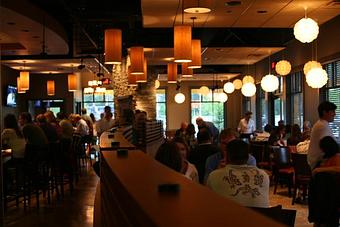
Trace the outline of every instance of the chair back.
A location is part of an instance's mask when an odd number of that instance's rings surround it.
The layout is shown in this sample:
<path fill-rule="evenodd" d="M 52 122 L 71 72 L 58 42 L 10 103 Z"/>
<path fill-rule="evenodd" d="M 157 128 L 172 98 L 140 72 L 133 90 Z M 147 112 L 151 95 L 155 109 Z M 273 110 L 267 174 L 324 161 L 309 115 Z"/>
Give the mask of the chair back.
<path fill-rule="evenodd" d="M 277 205 L 277 206 L 266 208 L 254 207 L 250 207 L 251 209 L 268 217 L 271 218 L 276 221 L 288 226 L 294 226 L 295 222 L 296 214 L 296 210 L 284 209 L 283 210 L 281 205 Z"/>
<path fill-rule="evenodd" d="M 273 147 L 273 161 L 276 166 L 278 169 L 283 168 L 289 167 L 291 164 L 290 153 L 287 147 Z"/>
<path fill-rule="evenodd" d="M 307 154 L 291 153 L 292 165 L 293 163 L 294 171 L 296 176 L 311 176 L 312 172 L 310 166 L 308 165 L 307 158 Z"/>
<path fill-rule="evenodd" d="M 264 155 L 265 149 L 265 145 L 252 143 L 250 145 L 250 152 L 255 158 L 257 163 L 264 161 Z"/>

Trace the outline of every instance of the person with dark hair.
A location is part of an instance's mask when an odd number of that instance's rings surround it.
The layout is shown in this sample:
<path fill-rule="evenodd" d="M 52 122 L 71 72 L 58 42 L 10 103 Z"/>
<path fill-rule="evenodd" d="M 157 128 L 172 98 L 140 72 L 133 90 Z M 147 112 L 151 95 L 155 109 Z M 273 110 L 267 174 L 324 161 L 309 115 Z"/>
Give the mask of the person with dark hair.
<path fill-rule="evenodd" d="M 303 141 L 301 130 L 298 124 L 294 124 L 291 128 L 291 135 L 287 140 L 287 145 L 290 146 L 295 146 L 302 141 Z"/>
<path fill-rule="evenodd" d="M 205 181 L 206 181 L 210 173 L 216 169 L 224 167 L 227 163 L 227 152 L 226 148 L 228 143 L 236 139 L 237 138 L 237 134 L 233 129 L 229 128 L 225 129 L 223 129 L 220 134 L 220 142 L 219 144 L 220 152 L 214 154 L 208 157 L 205 166 L 205 178 L 204 176 Z M 256 166 L 256 160 L 253 156 L 249 154 L 248 157 L 247 164 L 250 165 Z"/>
<path fill-rule="evenodd" d="M 156 154 L 155 159 L 166 166 L 178 172 L 181 172 L 182 168 L 182 158 L 179 150 L 175 142 L 164 142 L 159 148 Z"/>
<path fill-rule="evenodd" d="M 187 156 L 189 152 L 189 148 L 186 143 L 184 139 L 180 137 L 175 137 L 173 140 L 173 142 L 175 142 L 180 152 L 182 159 L 182 167 L 181 172 L 184 176 L 193 181 L 198 183 L 199 181 L 197 168 L 187 160 Z"/>
<path fill-rule="evenodd" d="M 227 146 L 227 154 L 228 164 L 223 168 L 214 171 L 208 176 L 207 183 L 208 187 L 217 193 L 238 203 L 241 205 L 251 207 L 269 207 L 269 177 L 265 171 L 260 169 L 255 166 L 251 166 L 247 165 L 249 144 L 239 139 L 236 139 L 229 142 Z"/>
<path fill-rule="evenodd" d="M 268 140 L 268 144 L 272 146 L 284 146 L 286 145 L 283 138 L 284 138 L 285 127 L 283 126 L 276 126 L 272 131 L 272 132 Z"/>
<path fill-rule="evenodd" d="M 240 132 L 240 138 L 245 138 L 250 139 L 253 134 L 255 130 L 255 124 L 253 120 L 251 119 L 252 113 L 253 112 L 247 111 L 245 114 L 244 118 L 241 119 L 239 123 L 238 128 L 237 127 L 239 134 Z"/>
<path fill-rule="evenodd" d="M 32 118 L 29 112 L 24 112 L 19 115 L 19 124 L 22 128 L 22 132 L 27 143 L 30 144 L 40 146 L 42 147 L 48 143 L 48 140 L 43 130 L 32 122 Z"/>
<path fill-rule="evenodd" d="M 307 159 L 309 164 L 312 169 L 314 169 L 321 160 L 322 160 L 323 154 L 322 150 L 321 150 L 319 145 L 322 138 L 328 136 L 334 137 L 331 129 L 329 126 L 329 122 L 335 121 L 334 120 L 335 115 L 335 111 L 337 107 L 334 103 L 327 101 L 321 103 L 318 107 L 319 120 L 315 123 L 312 129 L 311 133 L 310 142 L 307 155 Z"/>
<path fill-rule="evenodd" d="M 193 150 L 194 150 L 195 146 L 196 146 L 197 142 L 195 135 L 196 131 L 195 130 L 195 126 L 192 123 L 188 124 L 188 125 L 186 129 L 185 136 L 185 141 L 189 148 L 189 152 Z"/>
<path fill-rule="evenodd" d="M 26 143 L 22 133 L 19 128 L 17 120 L 14 114 L 7 114 L 4 119 L 4 130 L 3 130 L 1 135 L 2 143 L 3 148 L 10 148 L 12 151 L 12 157 L 15 158 L 24 158 L 25 148 Z"/>
<path fill-rule="evenodd" d="M 55 142 L 59 140 L 58 134 L 56 128 L 51 125 L 47 120 L 46 116 L 43 114 L 39 114 L 36 118 L 37 124 L 44 132 L 48 140 L 48 142 Z"/>
<path fill-rule="evenodd" d="M 216 145 L 212 144 L 212 138 L 210 132 L 208 128 L 201 128 L 197 134 L 198 145 L 190 154 L 188 159 L 191 163 L 195 165 L 198 171 L 199 177 L 199 181 L 202 185 L 204 183 L 205 169 L 205 164 L 208 157 L 220 151 L 218 147 Z"/>

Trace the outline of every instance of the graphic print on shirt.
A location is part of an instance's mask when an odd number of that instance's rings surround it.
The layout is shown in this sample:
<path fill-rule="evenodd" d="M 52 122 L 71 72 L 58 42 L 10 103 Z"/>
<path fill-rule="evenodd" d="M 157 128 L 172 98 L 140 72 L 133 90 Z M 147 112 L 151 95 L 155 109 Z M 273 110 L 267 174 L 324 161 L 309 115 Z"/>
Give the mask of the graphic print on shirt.
<path fill-rule="evenodd" d="M 240 192 L 244 195 L 250 194 L 251 197 L 254 198 L 261 195 L 258 188 L 256 187 L 263 187 L 264 179 L 264 178 L 257 169 L 255 174 L 254 177 L 254 185 L 253 189 L 250 181 L 251 177 L 248 172 L 243 172 L 241 176 L 243 178 L 241 182 L 237 175 L 232 172 L 235 170 L 229 170 L 227 175 L 223 177 L 223 181 L 224 181 L 230 185 L 230 188 L 234 189 L 235 187 L 235 192 L 230 195 L 233 196 L 237 196 Z"/>

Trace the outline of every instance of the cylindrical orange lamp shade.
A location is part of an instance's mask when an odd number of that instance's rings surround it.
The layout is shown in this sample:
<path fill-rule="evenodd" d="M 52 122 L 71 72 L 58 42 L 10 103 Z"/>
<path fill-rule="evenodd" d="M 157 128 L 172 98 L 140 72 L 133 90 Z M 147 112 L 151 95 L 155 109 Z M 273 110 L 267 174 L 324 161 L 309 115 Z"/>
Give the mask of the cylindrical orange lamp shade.
<path fill-rule="evenodd" d="M 191 26 L 183 25 L 178 25 L 174 27 L 174 61 L 177 62 L 191 62 L 192 58 L 192 52 L 191 41 L 192 37 Z"/>
<path fill-rule="evenodd" d="M 137 82 L 144 83 L 148 82 L 147 81 L 147 61 L 148 60 L 144 59 L 143 72 L 143 74 L 138 74 L 137 77 Z"/>
<path fill-rule="evenodd" d="M 176 83 L 177 81 L 177 64 L 175 63 L 168 63 L 167 67 L 168 79 L 168 83 Z"/>
<path fill-rule="evenodd" d="M 17 77 L 17 85 L 18 93 L 26 93 L 26 91 L 24 90 L 22 90 L 20 79 L 20 77 Z"/>
<path fill-rule="evenodd" d="M 20 73 L 20 79 L 21 89 L 27 91 L 25 90 L 29 90 L 29 72 L 27 71 L 23 71 L 21 72 Z"/>
<path fill-rule="evenodd" d="M 49 80 L 48 82 L 47 80 L 47 94 L 48 96 L 52 96 L 55 95 L 55 82 L 53 80 Z"/>
<path fill-rule="evenodd" d="M 135 75 L 139 74 L 143 74 L 144 72 L 144 52 L 143 47 L 131 47 L 130 50 L 131 71 L 131 74 L 135 74 Z"/>
<path fill-rule="evenodd" d="M 188 62 L 188 67 L 193 69 L 196 68 L 201 68 L 201 41 L 199 40 L 194 39 L 193 41 L 192 39 L 192 60 L 189 64 Z"/>
<path fill-rule="evenodd" d="M 77 79 L 76 75 L 72 73 L 73 74 L 69 74 L 68 77 L 68 90 L 71 91 L 76 91 L 77 89 Z"/>
<path fill-rule="evenodd" d="M 129 66 L 128 69 L 128 74 L 127 72 L 128 80 L 128 85 L 131 86 L 137 86 L 137 82 L 136 79 L 137 75 L 131 74 L 131 66 Z"/>
<path fill-rule="evenodd" d="M 105 32 L 105 39 L 104 43 L 105 53 L 105 64 L 121 64 L 122 48 L 122 31 L 119 29 L 106 29 Z"/>
<path fill-rule="evenodd" d="M 188 78 L 193 76 L 193 69 L 188 68 L 188 63 L 182 63 L 182 68 L 181 66 L 182 72 L 182 77 L 184 78 Z"/>

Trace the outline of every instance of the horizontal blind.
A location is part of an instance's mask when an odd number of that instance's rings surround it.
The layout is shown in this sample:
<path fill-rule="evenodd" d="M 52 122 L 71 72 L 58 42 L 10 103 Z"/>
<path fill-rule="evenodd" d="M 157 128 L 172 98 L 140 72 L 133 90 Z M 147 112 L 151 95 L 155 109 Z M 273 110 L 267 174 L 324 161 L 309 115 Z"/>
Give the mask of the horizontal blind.
<path fill-rule="evenodd" d="M 334 121 L 329 124 L 332 130 L 335 137 L 339 138 L 340 136 L 340 87 L 336 88 L 328 89 L 327 94 L 328 101 L 333 102 L 337 107 L 336 111 L 336 115 Z"/>

